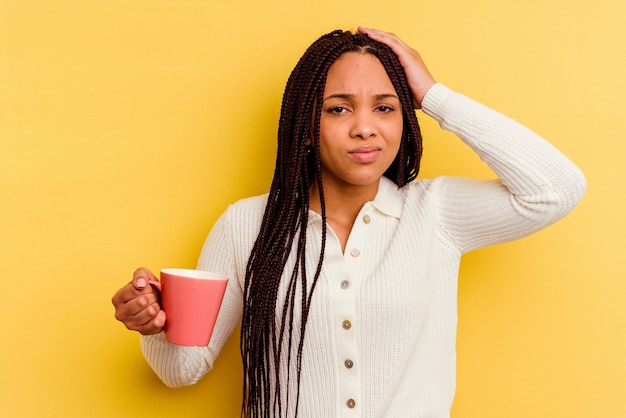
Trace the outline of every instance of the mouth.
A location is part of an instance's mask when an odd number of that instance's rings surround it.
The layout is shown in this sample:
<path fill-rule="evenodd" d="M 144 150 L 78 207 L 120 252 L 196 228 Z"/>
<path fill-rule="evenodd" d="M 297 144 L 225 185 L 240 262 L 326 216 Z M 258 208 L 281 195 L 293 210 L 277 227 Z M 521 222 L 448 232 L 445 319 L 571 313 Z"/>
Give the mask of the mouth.
<path fill-rule="evenodd" d="M 377 161 L 381 153 L 381 149 L 377 147 L 371 147 L 360 147 L 355 149 L 348 152 L 348 154 L 353 161 L 360 163 L 371 163 Z"/>

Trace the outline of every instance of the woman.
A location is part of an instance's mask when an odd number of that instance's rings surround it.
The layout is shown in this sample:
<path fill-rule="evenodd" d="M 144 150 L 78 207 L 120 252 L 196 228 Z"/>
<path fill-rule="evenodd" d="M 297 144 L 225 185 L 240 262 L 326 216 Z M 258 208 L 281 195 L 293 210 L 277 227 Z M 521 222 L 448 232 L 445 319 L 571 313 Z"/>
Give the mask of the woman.
<path fill-rule="evenodd" d="M 168 386 L 192 385 L 208 372 L 229 335 L 241 323 L 241 346 L 245 380 L 242 414 L 247 417 L 293 416 L 310 417 L 448 417 L 455 390 L 455 345 L 457 318 L 457 279 L 461 255 L 476 248 L 517 239 L 545 227 L 567 214 L 579 202 L 586 186 L 583 174 L 565 157 L 529 129 L 435 82 L 418 53 L 392 34 L 360 27 L 357 34 L 337 31 L 323 36 L 310 46 L 293 71 L 286 86 L 279 125 L 276 168 L 270 194 L 242 200 L 231 206 L 214 225 L 201 253 L 198 269 L 217 271 L 231 278 L 212 339 L 208 347 L 180 347 L 166 342 L 161 332 L 166 319 L 152 287 L 145 284 L 156 277 L 146 269 L 136 270 L 132 281 L 113 296 L 117 319 L 141 333 L 144 356 Z M 421 136 L 414 109 L 419 107 L 471 147 L 500 177 L 490 181 L 446 177 L 416 180 L 422 150 Z"/>

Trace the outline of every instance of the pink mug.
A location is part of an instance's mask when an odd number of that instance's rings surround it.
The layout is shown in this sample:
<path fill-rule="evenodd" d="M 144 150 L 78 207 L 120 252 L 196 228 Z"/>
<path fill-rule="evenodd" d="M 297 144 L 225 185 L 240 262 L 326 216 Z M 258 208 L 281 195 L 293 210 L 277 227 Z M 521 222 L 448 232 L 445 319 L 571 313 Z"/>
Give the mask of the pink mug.
<path fill-rule="evenodd" d="M 185 269 L 162 269 L 160 273 L 160 281 L 148 282 L 161 292 L 161 302 L 162 308 L 166 314 L 165 332 L 166 340 L 177 345 L 192 346 L 205 346 L 209 343 L 225 292 L 228 279 L 222 275 L 205 271 Z"/>

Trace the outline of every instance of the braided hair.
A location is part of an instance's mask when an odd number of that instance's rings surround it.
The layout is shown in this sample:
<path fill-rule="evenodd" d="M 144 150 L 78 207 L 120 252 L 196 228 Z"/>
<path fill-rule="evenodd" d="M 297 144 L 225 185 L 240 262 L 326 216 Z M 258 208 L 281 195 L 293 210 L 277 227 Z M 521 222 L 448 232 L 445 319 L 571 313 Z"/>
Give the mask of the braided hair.
<path fill-rule="evenodd" d="M 339 57 L 348 52 L 370 53 L 380 60 L 398 95 L 403 113 L 403 130 L 401 144 L 396 158 L 384 174 L 400 188 L 417 177 L 422 150 L 420 130 L 413 106 L 412 94 L 403 69 L 397 57 L 390 48 L 363 35 L 336 30 L 321 37 L 310 46 L 301 58 L 288 79 L 283 97 L 278 130 L 278 145 L 275 170 L 261 227 L 247 264 L 244 288 L 244 302 L 241 332 L 241 352 L 244 370 L 242 416 L 258 418 L 297 416 L 300 387 L 302 356 L 306 325 L 314 290 L 321 272 L 327 232 L 325 202 L 321 174 L 319 141 L 320 133 L 321 105 L 327 76 L 330 67 Z M 309 215 L 310 187 L 313 182 L 317 183 L 321 205 L 322 228 L 321 249 L 313 278 L 307 277 L 305 265 L 306 245 L 306 229 Z M 296 398 L 289 400 L 289 385 L 295 382 Z"/>

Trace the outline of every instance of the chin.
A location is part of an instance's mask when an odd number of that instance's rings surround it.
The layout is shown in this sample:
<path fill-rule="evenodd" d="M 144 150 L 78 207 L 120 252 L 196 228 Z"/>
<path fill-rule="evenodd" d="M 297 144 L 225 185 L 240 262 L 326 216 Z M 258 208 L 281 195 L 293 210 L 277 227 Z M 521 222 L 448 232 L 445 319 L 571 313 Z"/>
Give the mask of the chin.
<path fill-rule="evenodd" d="M 354 186 L 358 186 L 363 187 L 370 186 L 374 184 L 378 184 L 381 177 L 382 176 L 373 176 L 371 177 L 355 179 L 354 178 L 351 182 Z"/>

